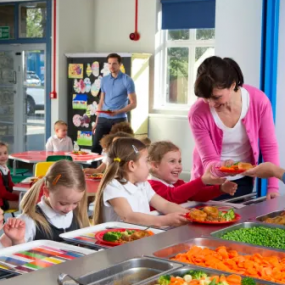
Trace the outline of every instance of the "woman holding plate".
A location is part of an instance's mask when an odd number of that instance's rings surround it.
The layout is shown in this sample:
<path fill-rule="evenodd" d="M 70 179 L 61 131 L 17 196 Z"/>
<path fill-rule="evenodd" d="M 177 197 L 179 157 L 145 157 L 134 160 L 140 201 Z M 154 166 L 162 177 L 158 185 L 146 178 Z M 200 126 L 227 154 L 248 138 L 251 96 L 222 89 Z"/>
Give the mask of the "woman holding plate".
<path fill-rule="evenodd" d="M 194 179 L 202 175 L 208 166 L 212 164 L 212 173 L 219 177 L 228 175 L 219 170 L 220 167 L 235 162 L 246 162 L 255 165 L 258 163 L 259 153 L 259 146 L 260 146 L 264 161 L 273 163 L 279 165 L 279 159 L 277 139 L 276 138 L 271 105 L 269 100 L 263 92 L 256 88 L 248 85 L 244 85 L 244 80 L 242 72 L 238 64 L 233 59 L 214 56 L 205 60 L 198 69 L 195 85 L 195 95 L 199 98 L 191 108 L 188 115 L 189 122 L 195 141 L 195 147 L 193 155 L 193 165 L 191 179 Z M 239 185 L 235 197 L 252 193 L 254 184 L 253 178 L 240 175 L 228 176 L 228 180 L 232 180 Z M 278 196 L 278 179 L 269 177 L 267 193 L 267 200 Z M 222 195 L 220 199 L 225 199 L 229 197 Z"/>

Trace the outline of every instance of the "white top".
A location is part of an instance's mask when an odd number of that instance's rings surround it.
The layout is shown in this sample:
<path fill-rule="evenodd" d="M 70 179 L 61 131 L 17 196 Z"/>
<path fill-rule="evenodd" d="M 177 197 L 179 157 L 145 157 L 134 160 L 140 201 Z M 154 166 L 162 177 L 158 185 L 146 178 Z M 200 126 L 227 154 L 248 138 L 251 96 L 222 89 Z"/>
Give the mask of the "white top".
<path fill-rule="evenodd" d="M 73 151 L 73 146 L 71 138 L 67 136 L 61 139 L 54 135 L 49 138 L 46 144 L 46 151 L 64 151 L 68 152 Z"/>
<path fill-rule="evenodd" d="M 9 168 L 5 165 L 1 166 L 3 165 L 0 165 L 0 169 L 4 175 L 7 175 L 9 171 Z"/>
<path fill-rule="evenodd" d="M 135 185 L 129 182 L 123 185 L 114 178 L 105 188 L 103 194 L 103 222 L 116 221 L 120 221 L 120 218 L 113 209 L 113 208 L 108 201 L 117 198 L 125 198 L 128 202 L 134 212 L 146 213 L 150 213 L 150 208 L 149 203 L 155 194 L 155 192 L 147 181 L 145 182 L 139 183 Z"/>
<path fill-rule="evenodd" d="M 249 107 L 250 99 L 249 94 L 247 90 L 241 87 L 242 105 L 242 109 L 240 117 L 236 125 L 232 128 L 225 126 L 214 108 L 211 108 L 211 111 L 216 124 L 223 132 L 223 137 L 221 159 L 222 161 L 229 160 L 233 160 L 237 162 L 239 161 L 244 162 L 251 162 L 252 154 L 252 150 L 244 125 L 242 124 L 242 120 L 246 115 L 248 111 Z M 242 175 L 238 175 L 234 176 L 229 176 L 227 180 L 236 180 L 243 177 Z"/>
<path fill-rule="evenodd" d="M 73 218 L 73 213 L 72 211 L 65 215 L 55 212 L 51 207 L 46 204 L 44 200 L 44 196 L 43 196 L 38 204 L 41 209 L 44 213 L 48 220 L 48 222 L 54 226 L 59 229 L 64 228 L 69 228 L 71 225 Z M 25 241 L 28 242 L 33 241 L 35 237 L 36 233 L 36 224 L 33 219 L 26 215 L 27 214 L 23 214 L 18 217 L 18 218 L 24 220 L 26 224 L 26 226 Z"/>
<path fill-rule="evenodd" d="M 148 180 L 158 181 L 169 187 L 174 187 L 174 185 L 173 184 L 169 184 L 166 182 L 150 174 L 148 178 Z"/>

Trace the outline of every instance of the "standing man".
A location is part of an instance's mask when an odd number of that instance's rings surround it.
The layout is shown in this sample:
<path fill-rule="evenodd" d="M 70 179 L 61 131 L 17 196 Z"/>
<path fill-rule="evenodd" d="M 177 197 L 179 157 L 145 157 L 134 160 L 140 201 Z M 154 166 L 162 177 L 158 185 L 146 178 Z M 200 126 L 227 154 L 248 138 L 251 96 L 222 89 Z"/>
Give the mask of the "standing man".
<path fill-rule="evenodd" d="M 122 122 L 127 120 L 127 113 L 137 107 L 137 103 L 134 82 L 128 75 L 123 73 L 120 71 L 121 63 L 121 56 L 115 53 L 113 53 L 108 55 L 107 60 L 110 73 L 109 75 L 103 77 L 101 81 L 101 94 L 100 101 L 98 105 L 98 111 L 105 111 L 109 110 L 113 111 L 109 114 L 103 113 L 98 114 L 94 125 L 92 129 L 95 134 L 93 141 L 92 152 L 101 153 L 102 149 L 99 143 L 102 137 L 110 132 L 111 128 L 114 124 Z"/>

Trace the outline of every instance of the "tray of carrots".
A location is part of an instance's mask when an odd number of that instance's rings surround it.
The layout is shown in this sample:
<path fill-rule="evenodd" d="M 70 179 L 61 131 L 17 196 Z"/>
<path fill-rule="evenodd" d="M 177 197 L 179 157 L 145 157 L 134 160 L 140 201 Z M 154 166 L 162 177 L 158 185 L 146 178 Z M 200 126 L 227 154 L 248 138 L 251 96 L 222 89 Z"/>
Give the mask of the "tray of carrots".
<path fill-rule="evenodd" d="M 231 165 L 218 167 L 219 171 L 226 173 L 233 174 L 239 174 L 244 172 L 254 167 L 252 164 L 248 163 L 241 162 L 237 162 Z"/>
<path fill-rule="evenodd" d="M 202 267 L 206 267 L 231 273 L 243 275 L 258 279 L 262 279 L 268 281 L 278 283 L 285 283 L 285 258 L 280 255 L 280 252 L 275 252 L 275 254 L 268 255 L 268 253 L 265 254 L 267 255 L 259 254 L 265 251 L 259 248 L 260 253 L 256 252 L 257 253 L 243 255 L 236 250 L 222 246 L 212 249 L 207 247 L 193 246 L 186 252 L 180 253 L 171 258 L 171 260 L 191 264 Z"/>

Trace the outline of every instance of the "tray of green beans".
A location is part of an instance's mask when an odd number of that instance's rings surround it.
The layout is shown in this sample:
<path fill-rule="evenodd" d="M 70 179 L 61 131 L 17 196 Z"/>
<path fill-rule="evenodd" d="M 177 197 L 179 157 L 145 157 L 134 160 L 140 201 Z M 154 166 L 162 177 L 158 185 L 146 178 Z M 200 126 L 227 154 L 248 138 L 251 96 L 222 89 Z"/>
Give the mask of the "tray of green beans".
<path fill-rule="evenodd" d="M 211 236 L 221 239 L 239 242 L 266 247 L 273 248 L 281 250 L 285 250 L 285 228 L 281 226 L 274 225 L 254 222 L 246 222 L 237 224 L 211 233 Z"/>

